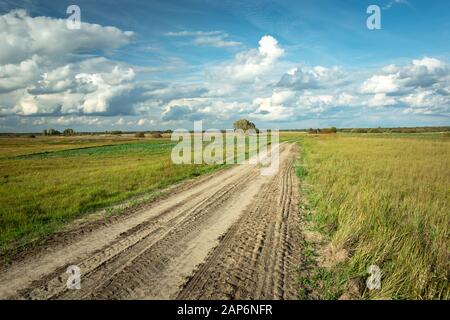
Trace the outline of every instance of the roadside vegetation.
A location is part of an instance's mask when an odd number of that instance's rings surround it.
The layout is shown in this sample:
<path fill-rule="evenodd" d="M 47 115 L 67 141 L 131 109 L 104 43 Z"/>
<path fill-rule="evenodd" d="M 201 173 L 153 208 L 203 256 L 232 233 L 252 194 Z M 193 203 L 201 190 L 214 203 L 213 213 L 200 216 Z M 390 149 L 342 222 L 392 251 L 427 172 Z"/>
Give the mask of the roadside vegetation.
<path fill-rule="evenodd" d="M 336 299 L 341 297 L 371 299 L 450 299 L 449 287 L 450 197 L 450 138 L 441 133 L 417 135 L 379 135 L 374 134 L 302 135 L 300 144 L 301 150 L 301 163 L 296 170 L 301 179 L 302 188 L 308 200 L 308 219 L 313 229 L 318 231 L 339 256 L 334 263 L 326 267 L 318 265 L 308 278 L 302 277 L 300 281 L 321 298 Z M 377 265 L 382 269 L 381 289 L 369 291 L 364 283 L 369 275 L 367 271 L 370 265 Z M 315 255 L 324 254 L 322 250 Z"/>
<path fill-rule="evenodd" d="M 109 212 L 117 212 L 110 207 L 141 196 L 150 196 L 157 193 L 162 189 L 178 182 L 220 169 L 227 164 L 191 164 L 175 165 L 171 159 L 172 148 L 179 142 L 169 140 L 171 136 L 161 132 L 116 135 L 112 132 L 106 135 L 62 136 L 39 136 L 35 138 L 19 137 L 0 137 L 0 255 L 13 252 L 31 244 L 56 231 L 69 222 L 77 218 L 104 208 Z M 247 149 L 244 156 L 248 158 L 249 153 Z M 248 135 L 245 140 L 248 145 Z"/>
<path fill-rule="evenodd" d="M 55 136 L 35 136 L 32 138 L 26 135 L 12 137 L 6 136 L 0 136 L 0 159 L 21 155 L 25 155 L 35 153 L 42 153 L 62 150 L 100 146 L 137 142 L 138 141 L 131 136 L 120 137 L 107 135 L 101 136 L 89 136 L 91 135 L 69 137 Z"/>
<path fill-rule="evenodd" d="M 280 132 L 280 142 L 299 142 L 301 153 L 297 173 L 300 178 L 303 195 L 308 199 L 301 204 L 309 225 L 341 256 L 332 263 L 314 265 L 323 253 L 307 240 L 302 244 L 304 257 L 311 272 L 299 280 L 302 288 L 301 297 L 308 298 L 313 290 L 316 298 L 337 299 L 350 292 L 349 298 L 424 299 L 450 299 L 449 285 L 450 191 L 450 137 L 447 132 L 387 132 L 376 130 L 361 133 L 331 128 L 311 131 Z M 163 188 L 183 180 L 217 170 L 224 165 L 174 165 L 170 158 L 171 150 L 178 142 L 172 142 L 166 132 L 148 132 L 144 134 L 111 132 L 101 135 L 74 135 L 70 131 L 66 136 L 0 137 L 0 254 L 12 252 L 58 230 L 70 221 L 103 208 L 107 208 L 142 195 L 153 195 Z M 382 269 L 381 289 L 369 291 L 364 284 L 368 277 L 367 268 L 371 265 L 377 265 Z"/>
<path fill-rule="evenodd" d="M 84 140 L 77 137 L 67 138 L 56 137 L 31 139 L 21 138 L 0 138 L 0 148 L 2 152 L 0 158 L 0 254 L 16 249 L 56 230 L 66 223 L 87 213 L 121 202 L 130 198 L 155 191 L 185 179 L 197 176 L 218 169 L 221 165 L 174 165 L 170 158 L 172 148 L 176 143 L 166 138 L 150 139 L 135 138 L 131 137 L 104 138 Z"/>

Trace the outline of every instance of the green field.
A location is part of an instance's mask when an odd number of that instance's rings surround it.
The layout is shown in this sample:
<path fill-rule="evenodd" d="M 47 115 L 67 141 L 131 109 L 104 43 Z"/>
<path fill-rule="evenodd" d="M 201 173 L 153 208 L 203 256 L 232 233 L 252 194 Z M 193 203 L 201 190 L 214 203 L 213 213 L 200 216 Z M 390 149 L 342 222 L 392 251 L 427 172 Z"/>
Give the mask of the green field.
<path fill-rule="evenodd" d="M 314 291 L 319 289 L 321 297 L 335 299 L 350 289 L 348 283 L 359 283 L 361 287 L 359 298 L 400 299 L 450 299 L 448 278 L 449 274 L 450 204 L 450 138 L 442 134 L 402 135 L 339 134 L 335 135 L 305 135 L 300 144 L 302 150 L 301 165 L 296 170 L 302 181 L 302 188 L 309 201 L 309 219 L 313 228 L 319 230 L 334 247 L 344 249 L 348 256 L 331 268 L 318 268 L 306 282 Z M 379 266 L 383 273 L 380 290 L 369 291 L 365 287 L 365 280 L 368 276 L 367 267 L 373 264 Z"/>
<path fill-rule="evenodd" d="M 16 138 L 6 137 L 0 139 L 0 253 L 14 252 L 19 248 L 34 242 L 55 231 L 74 219 L 103 208 L 118 204 L 138 196 L 157 194 L 161 189 L 186 179 L 192 178 L 218 169 L 226 165 L 176 165 L 171 161 L 171 149 L 177 144 L 167 136 L 157 139 L 138 139 L 132 135 L 110 136 L 99 136 Z"/>
<path fill-rule="evenodd" d="M 424 134 L 362 134 L 346 133 L 317 135 L 295 132 L 282 132 L 280 141 L 297 142 L 301 148 L 297 173 L 300 177 L 302 198 L 309 200 L 300 204 L 307 209 L 305 214 L 311 228 L 322 235 L 325 243 L 346 251 L 346 257 L 331 267 L 315 266 L 308 278 L 300 279 L 302 286 L 327 299 L 336 299 L 346 292 L 352 291 L 350 283 L 360 283 L 362 288 L 354 298 L 419 299 L 450 299 L 448 276 L 449 269 L 450 209 L 450 136 L 440 133 Z M 167 137 L 160 139 L 139 139 L 129 136 L 40 137 L 36 138 L 0 138 L 0 244 L 2 253 L 12 252 L 24 245 L 28 245 L 56 231 L 74 219 L 139 196 L 156 194 L 163 188 L 180 181 L 219 169 L 220 165 L 174 165 L 169 157 L 174 144 Z M 365 289 L 368 265 L 379 265 L 383 273 L 381 290 L 372 291 Z M 320 251 L 314 253 L 305 247 L 305 252 L 319 259 Z"/>
<path fill-rule="evenodd" d="M 170 158 L 172 147 L 177 143 L 166 139 L 137 139 L 121 137 L 99 138 L 95 139 L 65 138 L 0 138 L 0 156 L 0 240 L 1 252 L 9 251 L 55 231 L 69 221 L 98 209 L 115 204 L 132 197 L 153 192 L 187 178 L 194 177 L 215 170 L 221 166 L 195 165 L 174 165 Z"/>

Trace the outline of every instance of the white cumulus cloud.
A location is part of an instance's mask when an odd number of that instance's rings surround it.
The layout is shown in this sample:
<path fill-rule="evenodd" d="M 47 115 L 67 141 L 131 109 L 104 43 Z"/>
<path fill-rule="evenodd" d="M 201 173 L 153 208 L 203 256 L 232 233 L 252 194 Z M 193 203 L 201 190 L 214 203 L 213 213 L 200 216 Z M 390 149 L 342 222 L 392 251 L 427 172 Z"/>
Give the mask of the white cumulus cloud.
<path fill-rule="evenodd" d="M 279 45 L 277 40 L 269 35 L 265 35 L 260 40 L 258 49 L 253 49 L 237 54 L 234 61 L 230 64 L 223 65 L 216 72 L 216 76 L 238 82 L 254 82 L 259 77 L 269 70 L 280 57 L 284 54 L 284 50 Z"/>

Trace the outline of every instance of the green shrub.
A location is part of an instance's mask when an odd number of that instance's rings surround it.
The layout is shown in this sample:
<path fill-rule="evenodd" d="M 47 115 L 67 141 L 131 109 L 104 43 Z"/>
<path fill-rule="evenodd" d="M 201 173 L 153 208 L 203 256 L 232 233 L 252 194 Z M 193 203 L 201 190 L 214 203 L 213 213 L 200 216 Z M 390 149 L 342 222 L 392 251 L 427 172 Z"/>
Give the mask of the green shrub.
<path fill-rule="evenodd" d="M 367 133 L 368 130 L 363 128 L 354 128 L 350 131 L 353 133 Z"/>
<path fill-rule="evenodd" d="M 57 130 L 50 128 L 51 129 L 47 129 L 43 131 L 43 135 L 45 136 L 49 136 L 60 135 L 61 133 Z"/>
<path fill-rule="evenodd" d="M 248 130 L 256 130 L 254 131 L 258 132 L 258 130 L 255 125 L 255 124 L 246 119 L 242 119 L 235 121 L 233 124 L 234 130 L 242 130 L 245 132 Z"/>
<path fill-rule="evenodd" d="M 151 137 L 154 138 L 162 138 L 163 136 L 158 132 L 153 132 L 152 134 L 151 132 Z"/>
<path fill-rule="evenodd" d="M 71 136 L 75 135 L 75 131 L 73 129 L 67 128 L 69 129 L 65 129 L 63 132 L 63 135 L 66 136 Z"/>

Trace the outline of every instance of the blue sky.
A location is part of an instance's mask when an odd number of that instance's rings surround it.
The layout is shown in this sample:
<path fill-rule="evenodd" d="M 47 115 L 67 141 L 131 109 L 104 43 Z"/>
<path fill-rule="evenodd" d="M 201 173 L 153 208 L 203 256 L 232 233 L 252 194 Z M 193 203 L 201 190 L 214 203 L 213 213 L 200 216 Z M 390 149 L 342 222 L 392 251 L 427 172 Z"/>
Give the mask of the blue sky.
<path fill-rule="evenodd" d="M 98 1 L 0 1 L 0 33 L 6 44 L 4 52 L 0 54 L 0 131 L 39 131 L 50 126 L 61 129 L 68 127 L 88 131 L 192 128 L 192 120 L 203 120 L 205 127 L 228 128 L 236 118 L 247 117 L 261 127 L 276 128 L 403 126 L 450 125 L 450 1 L 391 0 L 377 1 L 335 1 L 327 0 L 305 1 Z M 71 3 L 80 6 L 82 26 L 80 30 L 65 29 L 66 9 Z M 375 4 L 381 8 L 381 30 L 370 30 L 366 28 L 367 6 Z"/>

